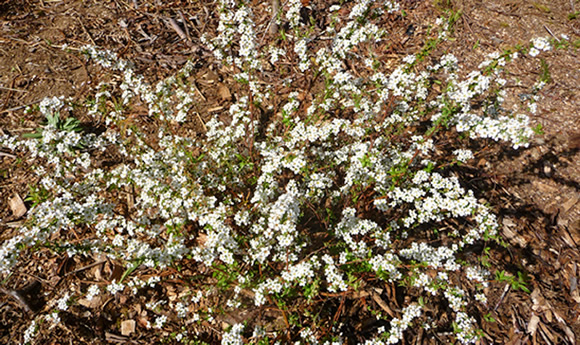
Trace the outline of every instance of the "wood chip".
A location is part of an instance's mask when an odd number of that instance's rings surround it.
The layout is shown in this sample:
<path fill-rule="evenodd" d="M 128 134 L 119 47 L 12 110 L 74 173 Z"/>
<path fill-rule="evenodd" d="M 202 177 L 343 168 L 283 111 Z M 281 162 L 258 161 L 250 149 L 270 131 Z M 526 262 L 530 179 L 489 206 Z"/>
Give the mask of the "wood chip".
<path fill-rule="evenodd" d="M 211 108 L 207 110 L 209 112 L 220 111 L 224 109 L 224 107 L 220 106 L 212 108 Z"/>
<path fill-rule="evenodd" d="M 568 338 L 569 342 L 573 345 L 577 344 L 576 343 L 575 339 L 576 339 L 575 335 L 571 329 L 566 325 L 563 325 L 564 331 L 566 335 Z"/>
<path fill-rule="evenodd" d="M 219 77 L 214 71 L 210 70 L 208 72 L 203 75 L 204 81 L 205 81 L 211 84 L 216 82 L 219 81 Z"/>
<path fill-rule="evenodd" d="M 138 322 L 141 327 L 147 328 L 149 324 L 149 322 L 146 316 L 146 315 L 144 316 L 139 316 L 137 319 Z"/>
<path fill-rule="evenodd" d="M 111 281 L 115 280 L 113 281 L 119 282 L 125 271 L 125 268 L 122 266 L 115 263 L 114 263 L 108 280 Z"/>
<path fill-rule="evenodd" d="M 232 95 L 228 87 L 224 84 L 223 84 L 220 83 L 219 87 L 218 85 L 218 94 L 222 101 L 229 101 L 232 99 Z"/>
<path fill-rule="evenodd" d="M 123 343 L 127 342 L 128 338 L 114 334 L 109 332 L 105 332 L 105 335 L 106 341 L 110 342 Z"/>
<path fill-rule="evenodd" d="M 576 303 L 580 304 L 580 290 L 576 289 L 571 293 L 571 297 Z"/>
<path fill-rule="evenodd" d="M 11 210 L 15 218 L 17 219 L 23 216 L 27 211 L 27 209 L 22 199 L 18 194 L 14 194 L 12 198 L 10 198 L 8 202 Z"/>
<path fill-rule="evenodd" d="M 540 319 L 537 315 L 533 314 L 529 322 L 528 323 L 527 329 L 527 333 L 533 336 L 536 333 Z"/>
<path fill-rule="evenodd" d="M 556 194 L 560 193 L 558 188 L 539 181 L 532 181 L 532 184 L 534 188 L 545 194 Z"/>
<path fill-rule="evenodd" d="M 580 195 L 579 193 L 575 193 L 574 195 L 565 202 L 562 204 L 562 208 L 561 209 L 562 213 L 567 213 L 580 199 Z"/>
<path fill-rule="evenodd" d="M 579 149 L 580 147 L 580 134 L 576 134 L 574 135 L 569 137 L 568 146 L 572 149 Z"/>
<path fill-rule="evenodd" d="M 547 337 L 548 337 L 551 343 L 556 343 L 556 339 L 552 333 L 550 331 L 547 326 L 542 323 L 539 324 L 541 332 Z"/>
<path fill-rule="evenodd" d="M 517 228 L 514 226 L 516 225 L 512 226 L 508 225 L 511 221 L 512 220 L 504 219 L 502 230 L 503 235 L 514 244 L 517 244 L 522 247 L 526 247 L 527 246 L 527 242 L 525 238 L 517 234 Z M 516 223 L 512 223 L 510 224 L 515 224 Z"/>
<path fill-rule="evenodd" d="M 135 332 L 136 322 L 133 320 L 126 320 L 121 323 L 121 334 L 125 336 L 128 336 Z"/>
<path fill-rule="evenodd" d="M 395 316 L 394 312 L 390 309 L 388 305 L 382 299 L 379 294 L 373 291 L 372 290 L 371 295 L 372 299 L 380 306 L 380 308 L 384 310 L 389 316 L 394 318 Z"/>
<path fill-rule="evenodd" d="M 83 306 L 90 309 L 98 308 L 101 304 L 102 303 L 102 299 L 101 296 L 95 296 L 90 300 L 83 298 L 78 300 L 78 303 Z"/>

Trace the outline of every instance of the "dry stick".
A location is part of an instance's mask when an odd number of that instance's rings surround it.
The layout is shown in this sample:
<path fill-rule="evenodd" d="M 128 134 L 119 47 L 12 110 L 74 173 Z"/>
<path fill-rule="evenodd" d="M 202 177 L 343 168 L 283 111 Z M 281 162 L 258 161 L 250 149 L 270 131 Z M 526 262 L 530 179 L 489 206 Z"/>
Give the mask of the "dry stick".
<path fill-rule="evenodd" d="M 192 86 L 194 89 L 201 97 L 204 101 L 207 101 L 206 97 L 203 94 L 199 89 L 196 84 L 195 81 L 192 84 Z"/>
<path fill-rule="evenodd" d="M 188 37 L 178 24 L 173 18 L 167 18 L 166 21 L 166 25 L 170 26 L 191 48 L 193 44 L 188 38 Z"/>
<path fill-rule="evenodd" d="M 266 29 L 260 40 L 259 45 L 260 47 L 261 45 L 263 40 L 267 32 L 269 32 L 269 28 L 270 28 L 272 24 L 274 24 L 277 19 L 279 9 L 278 12 L 274 13 L 271 20 L 270 20 Z M 279 0 L 272 0 L 272 2 L 277 1 L 279 2 Z M 286 5 L 287 1 L 285 2 L 284 2 L 283 6 Z"/>
<path fill-rule="evenodd" d="M 197 117 L 201 123 L 205 132 L 207 132 L 207 128 L 204 122 L 198 112 L 194 112 Z"/>
<path fill-rule="evenodd" d="M 7 290 L 3 288 L 0 287 L 0 292 L 2 292 L 12 297 L 28 312 L 32 312 L 32 308 L 31 307 L 25 299 L 16 291 L 11 290 Z"/>
<path fill-rule="evenodd" d="M 183 23 L 185 30 L 186 35 L 189 41 L 191 41 L 191 39 L 187 23 L 184 16 L 181 11 L 178 11 L 179 16 Z"/>
<path fill-rule="evenodd" d="M 96 44 L 92 37 L 86 28 L 83 24 L 81 20 L 78 17 L 77 20 L 79 23 L 81 27 L 85 33 L 88 37 L 91 43 L 95 46 L 96 46 Z"/>
<path fill-rule="evenodd" d="M 543 26 L 548 33 L 558 41 L 559 41 L 559 40 L 546 25 L 543 25 Z"/>
<path fill-rule="evenodd" d="M 103 261 L 99 261 L 80 268 L 76 270 L 70 272 L 65 275 L 65 277 L 71 275 L 75 274 L 90 268 L 103 264 L 107 262 L 106 260 L 101 260 Z"/>
<path fill-rule="evenodd" d="M 271 23 L 269 30 L 270 35 L 274 35 L 278 32 L 278 27 L 276 18 L 280 9 L 280 1 L 278 0 L 271 0 L 272 10 L 273 15 L 274 13 L 274 19 Z"/>
<path fill-rule="evenodd" d="M 8 109 L 7 109 L 0 111 L 0 114 L 2 114 L 18 110 L 24 108 L 25 108 L 29 106 L 34 104 L 39 103 L 43 100 L 41 99 L 34 101 L 24 105 L 15 107 Z"/>
<path fill-rule="evenodd" d="M 500 305 L 503 301 L 506 295 L 510 289 L 510 285 L 508 284 L 506 284 L 504 288 L 504 290 L 501 296 L 494 309 L 494 312 L 498 309 Z"/>
<path fill-rule="evenodd" d="M 15 89 L 16 88 L 6 87 L 0 86 L 0 89 L 8 90 L 10 91 L 21 92 L 25 93 L 28 92 L 27 90 Z"/>
<path fill-rule="evenodd" d="M 16 157 L 17 159 L 17 156 L 7 153 L 1 152 L 0 150 L 0 156 L 3 156 L 15 159 Z"/>

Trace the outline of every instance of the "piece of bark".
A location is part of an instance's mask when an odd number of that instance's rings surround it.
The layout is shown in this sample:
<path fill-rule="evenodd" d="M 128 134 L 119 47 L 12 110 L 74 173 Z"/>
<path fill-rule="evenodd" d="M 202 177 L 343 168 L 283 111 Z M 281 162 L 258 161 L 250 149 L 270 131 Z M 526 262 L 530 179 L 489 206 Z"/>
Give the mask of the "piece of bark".
<path fill-rule="evenodd" d="M 126 320 L 121 323 L 121 334 L 124 336 L 128 336 L 135 332 L 135 330 L 136 322 L 133 320 Z"/>
<path fill-rule="evenodd" d="M 277 19 L 280 8 L 280 0 L 271 0 L 272 10 L 273 17 L 272 20 L 269 31 L 271 35 L 275 35 L 278 31 Z"/>
<path fill-rule="evenodd" d="M 8 203 L 11 210 L 15 219 L 17 219 L 23 216 L 27 211 L 27 209 L 22 199 L 18 194 L 14 194 L 13 197 L 8 200 Z"/>

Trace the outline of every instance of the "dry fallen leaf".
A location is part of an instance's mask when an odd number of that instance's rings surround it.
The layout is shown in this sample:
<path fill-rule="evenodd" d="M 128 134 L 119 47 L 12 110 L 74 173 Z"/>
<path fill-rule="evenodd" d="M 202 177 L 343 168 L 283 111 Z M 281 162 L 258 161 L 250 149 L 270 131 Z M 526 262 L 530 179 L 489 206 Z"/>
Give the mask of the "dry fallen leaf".
<path fill-rule="evenodd" d="M 384 300 L 382 300 L 379 294 L 373 291 L 371 295 L 372 299 L 388 314 L 392 317 L 395 317 L 395 315 Z"/>
<path fill-rule="evenodd" d="M 148 328 L 149 326 L 149 322 L 145 314 L 144 316 L 139 316 L 137 319 L 138 322 L 140 326 L 144 328 Z"/>
<path fill-rule="evenodd" d="M 125 336 L 128 336 L 135 332 L 135 330 L 136 322 L 133 320 L 126 320 L 121 323 L 121 334 Z"/>
<path fill-rule="evenodd" d="M 27 211 L 27 209 L 23 201 L 19 195 L 15 193 L 13 197 L 9 199 L 8 203 L 11 210 L 15 218 L 17 219 L 23 216 Z"/>

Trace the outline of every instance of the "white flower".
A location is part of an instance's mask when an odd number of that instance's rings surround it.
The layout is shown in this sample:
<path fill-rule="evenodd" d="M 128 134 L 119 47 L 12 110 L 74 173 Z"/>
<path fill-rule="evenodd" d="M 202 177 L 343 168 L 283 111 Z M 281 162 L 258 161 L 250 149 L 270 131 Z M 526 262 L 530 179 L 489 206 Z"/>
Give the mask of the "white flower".
<path fill-rule="evenodd" d="M 548 39 L 544 37 L 540 37 L 532 39 L 532 43 L 534 47 L 535 48 L 541 51 L 548 51 L 551 49 L 551 45 Z"/>
<path fill-rule="evenodd" d="M 122 292 L 124 289 L 125 288 L 123 284 L 117 283 L 116 282 L 114 279 L 107 287 L 107 291 L 114 295 L 115 294 L 118 292 Z"/>
<path fill-rule="evenodd" d="M 54 312 L 47 315 L 46 315 L 45 319 L 50 322 L 54 324 L 56 324 L 60 323 L 61 320 L 58 313 L 56 312 Z"/>
<path fill-rule="evenodd" d="M 222 338 L 221 344 L 224 345 L 243 345 L 244 343 L 242 336 L 243 328 L 244 330 L 244 325 L 242 324 L 234 324 L 229 331 L 223 333 Z"/>
<path fill-rule="evenodd" d="M 59 310 L 63 310 L 64 311 L 68 309 L 68 304 L 67 304 L 70 297 L 69 293 L 67 292 L 64 296 L 56 301 L 57 307 Z"/>
<path fill-rule="evenodd" d="M 457 156 L 456 157 L 457 161 L 464 163 L 473 158 L 474 156 L 472 151 L 467 149 L 458 149 L 454 151 L 453 150 L 453 154 Z"/>
<path fill-rule="evenodd" d="M 164 326 L 168 319 L 167 318 L 165 315 L 160 315 L 162 316 L 159 316 L 155 319 L 154 328 L 160 329 Z"/>
<path fill-rule="evenodd" d="M 402 61 L 406 63 L 407 64 L 413 64 L 415 61 L 416 60 L 416 56 L 413 54 L 412 54 L 404 57 Z"/>
<path fill-rule="evenodd" d="M 37 330 L 36 320 L 33 320 L 30 325 L 25 331 L 23 337 L 23 341 L 22 345 L 30 344 L 32 342 Z"/>
<path fill-rule="evenodd" d="M 94 284 L 90 286 L 87 291 L 86 299 L 89 301 L 94 300 L 92 299 L 100 293 L 100 291 L 99 286 Z"/>

